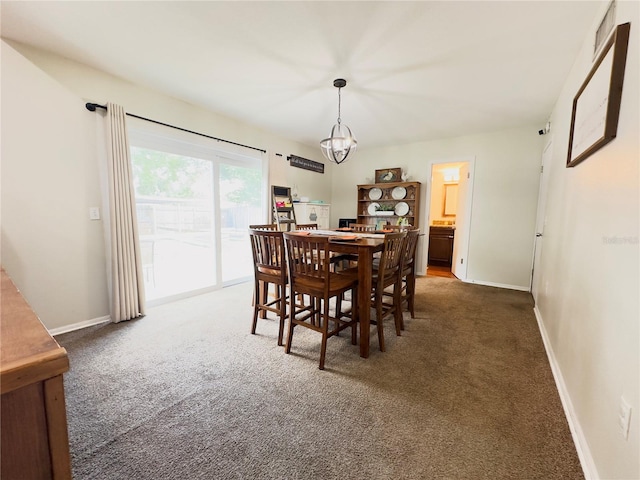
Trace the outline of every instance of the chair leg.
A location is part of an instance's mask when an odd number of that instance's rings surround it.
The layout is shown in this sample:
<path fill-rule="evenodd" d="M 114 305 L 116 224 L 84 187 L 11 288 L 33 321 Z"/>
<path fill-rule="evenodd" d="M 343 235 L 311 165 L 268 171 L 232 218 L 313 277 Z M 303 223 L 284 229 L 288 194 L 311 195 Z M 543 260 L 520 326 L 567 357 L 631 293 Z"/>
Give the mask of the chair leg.
<path fill-rule="evenodd" d="M 279 303 L 279 324 L 278 343 L 279 347 L 283 345 L 283 336 L 285 324 L 285 320 L 287 316 L 286 305 L 286 286 L 276 286 L 276 290 L 280 300 Z"/>
<path fill-rule="evenodd" d="M 254 309 L 252 325 L 251 330 L 251 334 L 255 334 L 257 325 L 258 314 L 260 309 L 259 307 L 260 291 L 260 283 L 257 279 L 254 284 Z"/>
<path fill-rule="evenodd" d="M 259 297 L 261 300 L 261 304 L 264 305 L 268 303 L 269 283 L 267 282 L 260 282 L 261 284 L 261 296 Z M 267 315 L 267 311 L 263 309 L 260 313 L 261 319 L 265 319 Z"/>
<path fill-rule="evenodd" d="M 414 306 L 415 288 L 416 279 L 414 274 L 407 276 L 406 281 L 408 309 L 410 313 L 412 319 L 415 318 Z"/>
<path fill-rule="evenodd" d="M 351 293 L 352 302 L 351 313 L 352 326 L 351 328 L 352 344 L 357 346 L 357 327 L 359 323 L 358 309 L 357 298 L 357 290 L 352 288 Z"/>
<path fill-rule="evenodd" d="M 402 306 L 401 291 L 402 290 L 401 281 L 394 284 L 393 304 L 394 322 L 395 322 L 396 332 L 397 336 L 401 336 L 401 331 L 404 327 L 403 322 Z"/>
<path fill-rule="evenodd" d="M 329 301 L 324 301 L 323 308 L 319 314 L 320 316 L 320 320 L 322 323 L 322 338 L 320 359 L 319 366 L 319 370 L 324 370 L 325 359 L 326 355 L 326 350 L 328 335 L 330 319 L 329 312 Z"/>
<path fill-rule="evenodd" d="M 381 352 L 385 351 L 384 335 L 383 330 L 382 305 L 382 295 L 378 296 L 376 291 L 376 323 L 377 331 L 379 342 L 379 348 Z"/>
<path fill-rule="evenodd" d="M 289 322 L 289 326 L 286 345 L 285 349 L 285 353 L 289 354 L 291 349 L 291 345 L 293 333 L 294 325 L 294 320 L 296 312 L 295 307 L 295 296 L 292 292 L 290 295 L 290 307 Z"/>

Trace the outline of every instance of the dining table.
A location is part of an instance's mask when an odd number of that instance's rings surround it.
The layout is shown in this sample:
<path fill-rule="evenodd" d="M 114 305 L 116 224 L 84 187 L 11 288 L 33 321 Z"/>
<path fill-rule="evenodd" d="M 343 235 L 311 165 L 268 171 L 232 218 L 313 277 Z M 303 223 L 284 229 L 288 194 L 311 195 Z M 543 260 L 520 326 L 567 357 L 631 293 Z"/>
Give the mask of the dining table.
<path fill-rule="evenodd" d="M 370 348 L 371 304 L 371 297 L 373 270 L 373 260 L 375 252 L 381 252 L 384 248 L 384 234 L 377 234 L 352 232 L 347 235 L 343 232 L 330 232 L 330 239 L 329 244 L 331 252 L 343 254 L 357 254 L 358 258 L 357 264 L 358 284 L 358 311 L 360 330 L 360 356 L 368 359 Z"/>

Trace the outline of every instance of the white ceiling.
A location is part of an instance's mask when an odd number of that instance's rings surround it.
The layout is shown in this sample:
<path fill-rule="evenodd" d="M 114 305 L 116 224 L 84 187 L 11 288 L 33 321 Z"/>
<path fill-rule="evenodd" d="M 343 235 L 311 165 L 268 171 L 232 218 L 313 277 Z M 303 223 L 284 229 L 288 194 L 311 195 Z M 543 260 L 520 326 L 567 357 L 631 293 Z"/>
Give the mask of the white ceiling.
<path fill-rule="evenodd" d="M 332 86 L 334 78 L 345 78 L 349 83 L 342 91 L 342 121 L 354 131 L 361 148 L 457 136 L 527 125 L 544 125 L 583 41 L 602 6 L 602 1 L 511 1 L 333 2 L 319 1 L 285 2 L 267 1 L 175 2 L 169 1 L 115 2 L 1 1 L 2 37 L 44 49 L 300 142 L 315 146 L 328 135 L 337 115 L 337 89 Z"/>

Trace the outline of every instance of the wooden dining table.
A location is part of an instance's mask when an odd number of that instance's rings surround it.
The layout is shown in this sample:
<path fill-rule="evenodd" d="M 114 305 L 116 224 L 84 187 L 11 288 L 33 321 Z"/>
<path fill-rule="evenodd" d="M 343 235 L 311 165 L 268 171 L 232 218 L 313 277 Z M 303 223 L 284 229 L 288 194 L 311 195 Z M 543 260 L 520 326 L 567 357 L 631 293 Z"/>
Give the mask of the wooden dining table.
<path fill-rule="evenodd" d="M 354 240 L 348 241 L 341 241 L 339 236 L 331 237 L 329 244 L 332 252 L 358 255 L 357 267 L 358 275 L 358 310 L 360 329 L 360 356 L 364 358 L 368 358 L 369 354 L 371 315 L 370 301 L 372 286 L 373 263 L 374 253 L 383 251 L 384 245 L 384 235 L 369 235 L 354 233 L 352 234 L 358 237 Z"/>

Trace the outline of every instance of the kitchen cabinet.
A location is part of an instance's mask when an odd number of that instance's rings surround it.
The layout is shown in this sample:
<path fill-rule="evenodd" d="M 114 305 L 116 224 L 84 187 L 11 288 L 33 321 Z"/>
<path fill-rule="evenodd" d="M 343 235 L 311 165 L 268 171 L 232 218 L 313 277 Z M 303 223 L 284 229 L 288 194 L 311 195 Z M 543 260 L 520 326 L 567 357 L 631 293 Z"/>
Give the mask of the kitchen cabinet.
<path fill-rule="evenodd" d="M 292 203 L 295 211 L 296 224 L 305 224 L 316 223 L 319 229 L 326 230 L 330 229 L 330 204 L 303 203 Z"/>
<path fill-rule="evenodd" d="M 387 183 L 379 183 L 358 185 L 357 223 L 378 225 L 389 224 L 397 224 L 398 220 L 402 217 L 411 225 L 419 227 L 420 190 L 421 182 L 389 182 Z"/>
<path fill-rule="evenodd" d="M 452 264 L 453 247 L 455 231 L 454 227 L 443 227 L 431 226 L 429 232 L 428 264 L 438 266 L 451 266 Z"/>

